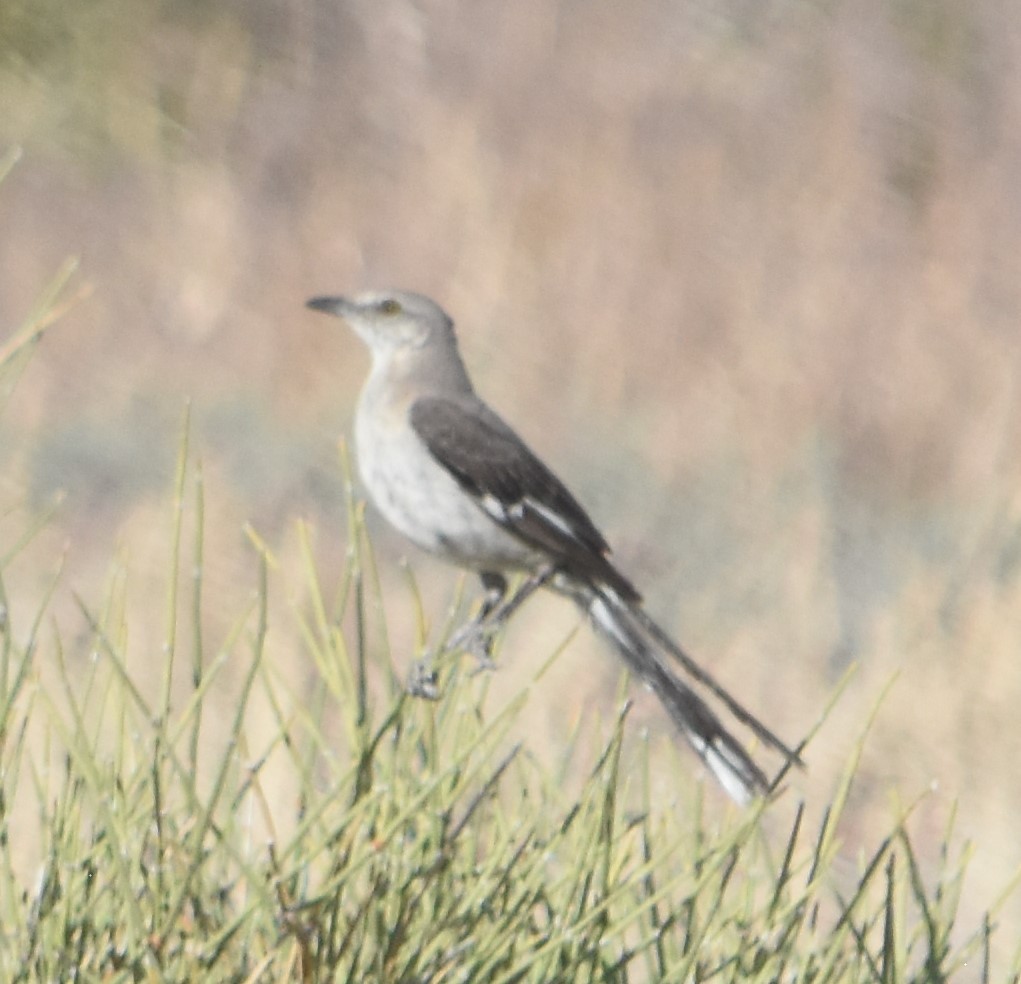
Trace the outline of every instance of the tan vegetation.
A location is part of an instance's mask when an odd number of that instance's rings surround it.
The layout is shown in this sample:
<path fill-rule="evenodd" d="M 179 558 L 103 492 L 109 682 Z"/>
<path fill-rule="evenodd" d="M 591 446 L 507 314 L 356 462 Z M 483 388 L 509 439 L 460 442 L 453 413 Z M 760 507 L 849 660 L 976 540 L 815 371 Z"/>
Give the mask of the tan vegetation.
<path fill-rule="evenodd" d="M 935 786 L 912 818 L 922 861 L 939 850 L 946 814 L 958 803 L 957 833 L 975 844 L 964 909 L 984 909 L 1021 862 L 1019 756 L 1021 601 L 1021 32 L 1011 4 L 1000 2 L 702 4 L 432 3 L 140 4 L 5 0 L 0 29 L 1 140 L 25 155 L 0 188 L 0 325 L 18 325 L 65 256 L 76 253 L 92 293 L 43 342 L 0 419 L 0 534 L 64 498 L 52 520 L 4 576 L 12 606 L 33 609 L 65 548 L 65 571 L 53 605 L 68 638 L 83 629 L 71 590 L 100 605 L 105 579 L 125 578 L 133 672 L 154 691 L 161 685 L 167 508 L 184 399 L 192 398 L 192 451 L 203 460 L 207 502 L 205 591 L 209 638 L 222 637 L 253 590 L 252 557 L 239 525 L 247 517 L 288 570 L 298 565 L 297 517 L 310 518 L 323 577 L 340 580 L 346 541 L 335 442 L 346 431 L 366 354 L 301 309 L 307 295 L 385 283 L 435 295 L 457 318 L 465 352 L 485 393 L 578 491 L 665 622 L 786 737 L 807 733 L 848 666 L 859 668 L 807 755 L 810 765 L 775 821 L 803 795 L 810 815 L 825 806 L 877 696 L 896 674 L 867 743 L 841 831 L 849 860 L 887 826 L 891 799 L 909 803 Z M 614 707 L 616 669 L 583 630 L 529 699 L 527 740 L 540 758 Z M 528 606 L 510 632 L 492 694 L 513 693 L 576 624 L 556 601 Z M 418 628 L 397 560 L 407 548 L 380 529 L 377 539 L 393 659 L 410 658 Z M 445 616 L 454 578 L 409 552 L 432 626 Z M 652 702 L 641 698 L 632 717 L 665 744 L 674 739 Z M 686 778 L 666 748 L 655 786 L 668 799 Z"/>

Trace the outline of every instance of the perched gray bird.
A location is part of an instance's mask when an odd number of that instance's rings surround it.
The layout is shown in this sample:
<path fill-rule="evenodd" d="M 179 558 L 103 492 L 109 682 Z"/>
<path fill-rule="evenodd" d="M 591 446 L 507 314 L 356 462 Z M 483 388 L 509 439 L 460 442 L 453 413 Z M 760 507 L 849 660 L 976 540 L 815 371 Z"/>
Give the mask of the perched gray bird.
<path fill-rule="evenodd" d="M 653 689 L 686 739 L 735 801 L 744 802 L 771 789 L 767 777 L 701 697 L 676 675 L 678 669 L 710 692 L 758 738 L 798 765 L 800 757 L 750 714 L 669 638 L 643 609 L 641 595 L 610 561 L 608 544 L 577 500 L 507 424 L 476 395 L 458 351 L 452 319 L 429 298 L 411 292 L 388 290 L 353 297 L 316 297 L 307 306 L 341 317 L 371 349 L 372 366 L 358 403 L 355 431 L 359 469 L 370 496 L 388 521 L 421 548 L 480 575 L 487 594 L 479 620 L 490 627 L 502 620 L 533 590 L 545 583 L 574 600 L 615 648 L 631 671 Z M 507 573 L 530 575 L 516 595 L 507 599 Z"/>

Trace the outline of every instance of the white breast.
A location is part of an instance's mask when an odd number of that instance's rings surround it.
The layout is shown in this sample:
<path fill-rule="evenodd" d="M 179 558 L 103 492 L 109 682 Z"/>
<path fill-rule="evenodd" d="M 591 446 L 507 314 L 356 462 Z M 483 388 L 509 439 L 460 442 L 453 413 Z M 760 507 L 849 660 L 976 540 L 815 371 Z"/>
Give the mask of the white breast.
<path fill-rule="evenodd" d="M 536 553 L 502 529 L 432 456 L 410 425 L 407 405 L 380 402 L 371 386 L 367 386 L 359 402 L 355 431 L 360 474 L 373 502 L 390 523 L 420 547 L 459 565 L 475 569 L 532 569 L 537 562 Z"/>

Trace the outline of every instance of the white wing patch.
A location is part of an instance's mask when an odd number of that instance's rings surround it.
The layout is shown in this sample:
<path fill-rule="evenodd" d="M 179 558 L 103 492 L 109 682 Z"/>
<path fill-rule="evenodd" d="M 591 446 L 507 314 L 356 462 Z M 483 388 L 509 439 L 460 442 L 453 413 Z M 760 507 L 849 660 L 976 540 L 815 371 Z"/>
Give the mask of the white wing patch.
<path fill-rule="evenodd" d="M 537 517 L 548 526 L 556 530 L 562 535 L 579 543 L 575 528 L 565 517 L 537 500 L 528 496 L 510 503 L 505 503 L 492 493 L 485 493 L 479 500 L 484 511 L 501 525 L 513 525 L 523 520 L 529 513 Z"/>
<path fill-rule="evenodd" d="M 502 525 L 506 525 L 508 518 L 508 511 L 504 503 L 499 500 L 496 496 L 490 493 L 486 493 L 481 498 L 480 502 L 485 512 Z M 510 515 L 514 516 L 514 506 L 510 511 Z"/>
<path fill-rule="evenodd" d="M 523 502 L 518 504 L 512 509 L 512 514 L 515 508 L 519 510 L 522 516 L 526 508 L 538 515 L 548 524 L 573 540 L 577 540 L 576 532 L 573 526 L 561 515 L 534 499 L 526 497 Z"/>

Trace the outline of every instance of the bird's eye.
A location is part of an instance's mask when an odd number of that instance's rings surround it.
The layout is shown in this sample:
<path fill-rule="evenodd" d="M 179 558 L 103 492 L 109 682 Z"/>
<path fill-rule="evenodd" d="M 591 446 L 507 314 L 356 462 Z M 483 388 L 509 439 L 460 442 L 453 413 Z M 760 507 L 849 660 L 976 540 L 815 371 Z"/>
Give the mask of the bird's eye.
<path fill-rule="evenodd" d="M 396 300 L 392 298 L 387 298 L 380 303 L 379 308 L 380 312 L 386 315 L 395 315 L 401 312 L 402 309 L 400 303 Z"/>

